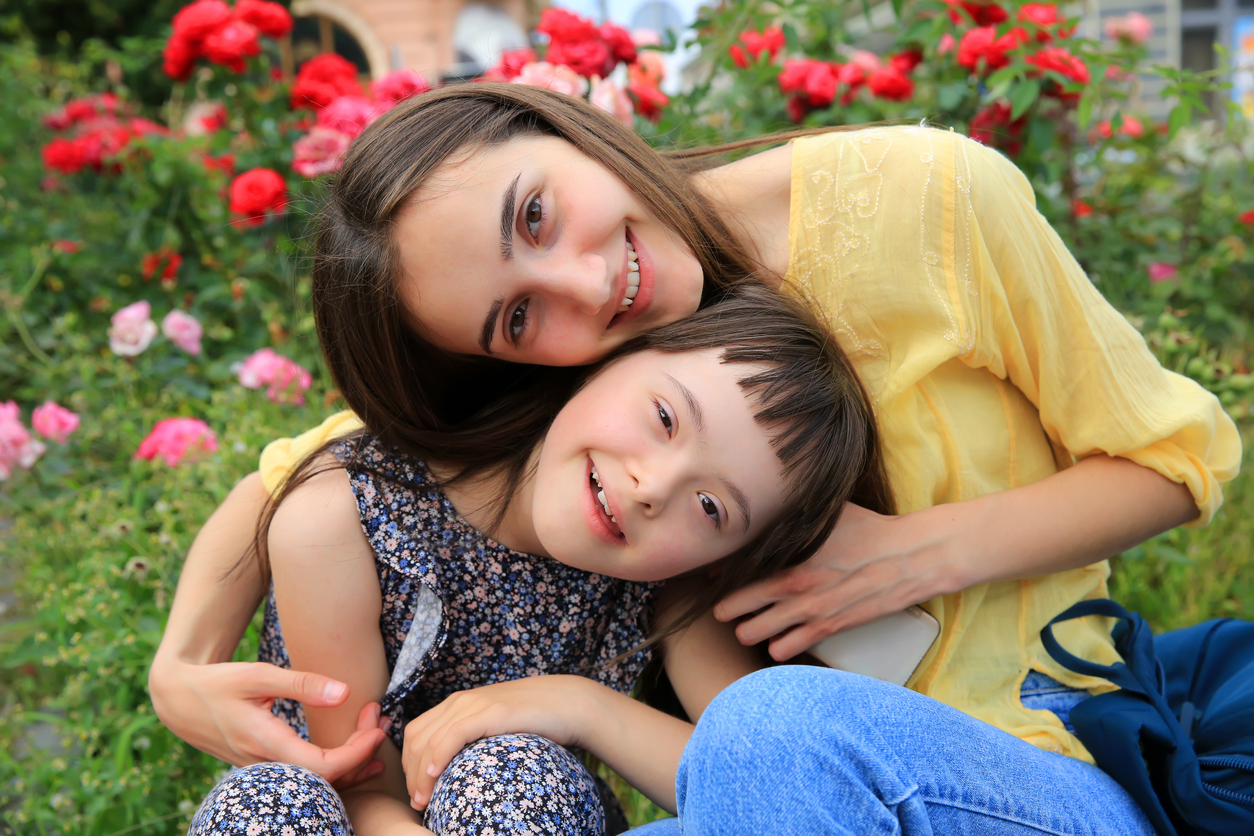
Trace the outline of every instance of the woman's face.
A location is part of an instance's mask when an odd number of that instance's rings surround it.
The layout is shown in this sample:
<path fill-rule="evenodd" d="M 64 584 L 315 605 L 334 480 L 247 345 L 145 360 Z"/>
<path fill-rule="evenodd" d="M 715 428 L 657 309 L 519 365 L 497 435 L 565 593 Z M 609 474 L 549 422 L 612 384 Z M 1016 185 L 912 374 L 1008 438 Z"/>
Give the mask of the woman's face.
<path fill-rule="evenodd" d="M 786 489 L 781 466 L 765 429 L 754 420 L 751 401 L 736 380 L 754 372 L 751 365 L 720 363 L 718 351 L 670 353 L 642 351 L 615 362 L 593 377 L 558 414 L 541 448 L 534 479 L 532 517 L 536 537 L 550 557 L 583 570 L 639 581 L 666 579 L 721 559 L 752 540 L 780 510 Z"/>
<path fill-rule="evenodd" d="M 442 169 L 398 216 L 396 234 L 404 273 L 400 296 L 427 338 L 449 351 L 545 365 L 577 365 L 594 361 L 629 338 L 683 318 L 696 310 L 702 292 L 702 271 L 690 248 L 652 215 L 618 178 L 562 140 L 549 137 L 525 137 L 477 152 Z"/>

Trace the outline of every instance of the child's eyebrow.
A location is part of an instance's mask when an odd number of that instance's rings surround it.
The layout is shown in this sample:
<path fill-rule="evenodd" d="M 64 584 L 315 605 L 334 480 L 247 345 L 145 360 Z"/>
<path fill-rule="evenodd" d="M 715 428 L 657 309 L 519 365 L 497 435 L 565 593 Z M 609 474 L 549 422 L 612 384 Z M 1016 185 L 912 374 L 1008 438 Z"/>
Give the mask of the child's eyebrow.
<path fill-rule="evenodd" d="M 703 411 L 700 403 L 693 392 L 670 374 L 665 374 L 677 391 L 686 405 L 698 438 L 698 442 L 704 445 L 705 425 Z M 725 478 L 720 477 L 721 482 L 731 495 L 742 516 L 744 532 L 747 534 L 751 524 L 750 505 L 746 494 Z"/>

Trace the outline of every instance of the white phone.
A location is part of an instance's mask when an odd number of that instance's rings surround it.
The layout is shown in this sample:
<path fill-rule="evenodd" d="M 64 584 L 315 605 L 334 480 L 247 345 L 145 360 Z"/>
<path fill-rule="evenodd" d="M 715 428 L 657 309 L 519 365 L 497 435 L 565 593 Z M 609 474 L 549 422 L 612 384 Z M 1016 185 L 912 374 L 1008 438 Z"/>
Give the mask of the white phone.
<path fill-rule="evenodd" d="M 864 675 L 904 686 L 938 637 L 940 630 L 938 620 L 917 605 L 856 627 L 841 631 L 815 644 L 808 652 L 829 667 Z"/>

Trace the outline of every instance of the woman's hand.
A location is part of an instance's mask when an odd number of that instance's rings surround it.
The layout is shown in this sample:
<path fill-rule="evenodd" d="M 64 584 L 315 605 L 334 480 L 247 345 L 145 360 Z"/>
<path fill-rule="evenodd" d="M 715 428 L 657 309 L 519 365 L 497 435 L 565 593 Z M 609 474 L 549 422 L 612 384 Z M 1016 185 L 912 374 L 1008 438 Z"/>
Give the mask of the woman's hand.
<path fill-rule="evenodd" d="M 818 552 L 803 564 L 733 592 L 715 607 L 714 616 L 723 622 L 754 614 L 736 627 L 737 638 L 747 646 L 770 639 L 770 655 L 777 661 L 787 660 L 838 631 L 870 621 L 956 589 L 955 573 L 944 558 L 944 525 L 917 525 L 923 512 L 902 516 L 884 516 L 851 503 L 846 506 L 834 531 Z"/>
<path fill-rule="evenodd" d="M 358 718 L 357 729 L 342 746 L 326 750 L 300 738 L 287 723 L 270 712 L 274 699 L 282 697 L 300 701 L 303 705 L 332 706 L 342 703 L 348 696 L 348 686 L 324 676 L 292 671 L 263 663 L 188 664 L 159 654 L 149 674 L 149 688 L 157 715 L 172 732 L 197 748 L 237 767 L 268 761 L 290 763 L 310 769 L 342 789 L 359 783 L 383 772 L 383 763 L 374 757 L 386 734 L 380 726 L 379 704 L 366 704 Z"/>
<path fill-rule="evenodd" d="M 596 685 L 584 677 L 569 675 L 546 675 L 499 683 L 453 694 L 437 706 L 411 721 L 406 727 L 402 757 L 408 792 L 416 809 L 425 809 L 430 799 L 436 779 L 463 748 L 476 740 L 501 734 L 526 733 L 542 736 L 560 745 L 579 745 L 581 732 L 586 726 L 587 709 L 596 699 Z"/>

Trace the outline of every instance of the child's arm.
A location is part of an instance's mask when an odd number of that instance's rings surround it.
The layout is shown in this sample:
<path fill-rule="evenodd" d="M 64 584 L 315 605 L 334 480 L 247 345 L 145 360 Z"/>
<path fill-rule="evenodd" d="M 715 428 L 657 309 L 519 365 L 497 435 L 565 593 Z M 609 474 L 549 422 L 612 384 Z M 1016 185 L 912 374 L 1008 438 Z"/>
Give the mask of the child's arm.
<path fill-rule="evenodd" d="M 471 741 L 502 734 L 527 733 L 543 736 L 561 745 L 577 746 L 592 753 L 654 802 L 673 813 L 676 809 L 675 778 L 680 757 L 694 727 L 585 677 L 572 675 L 547 675 L 503 682 L 453 694 L 438 706 L 410 722 L 406 728 L 404 754 L 405 773 L 414 805 L 425 809 L 436 780 L 456 754 Z"/>
<path fill-rule="evenodd" d="M 268 494 L 256 472 L 239 482 L 198 533 L 182 570 L 166 628 L 149 673 L 149 686 L 155 711 L 167 727 L 192 745 L 238 767 L 271 759 L 305 766 L 333 781 L 362 772 L 383 735 L 367 723 L 342 748 L 323 750 L 299 738 L 288 725 L 271 713 L 268 706 L 275 697 L 293 698 L 307 705 L 336 703 L 343 699 L 344 687 L 323 677 L 257 663 L 231 663 L 231 655 L 266 590 L 254 560 L 231 572 L 251 544 Z"/>
<path fill-rule="evenodd" d="M 379 624 L 382 602 L 374 555 L 361 528 L 356 500 L 344 471 L 336 468 L 316 475 L 293 491 L 277 510 L 268 537 L 275 596 L 286 649 L 293 667 L 338 679 L 349 686 L 349 699 L 336 707 L 304 707 L 311 741 L 319 746 L 338 746 L 355 732 L 357 715 L 368 702 L 380 700 L 390 679 Z M 378 754 L 386 766 L 383 774 L 340 794 L 358 836 L 427 833 L 408 804 L 399 751 L 386 738 Z"/>

